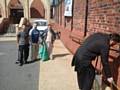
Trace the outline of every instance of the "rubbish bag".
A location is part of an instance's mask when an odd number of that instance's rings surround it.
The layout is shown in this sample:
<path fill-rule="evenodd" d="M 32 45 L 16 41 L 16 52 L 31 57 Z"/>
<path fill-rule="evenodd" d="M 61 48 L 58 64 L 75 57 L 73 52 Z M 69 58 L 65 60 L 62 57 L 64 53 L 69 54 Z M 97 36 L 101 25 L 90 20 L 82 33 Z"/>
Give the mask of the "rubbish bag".
<path fill-rule="evenodd" d="M 39 60 L 45 61 L 49 60 L 48 49 L 47 51 L 47 46 L 45 42 L 42 42 L 44 43 L 40 46 L 39 51 L 39 58 L 42 58 Z"/>

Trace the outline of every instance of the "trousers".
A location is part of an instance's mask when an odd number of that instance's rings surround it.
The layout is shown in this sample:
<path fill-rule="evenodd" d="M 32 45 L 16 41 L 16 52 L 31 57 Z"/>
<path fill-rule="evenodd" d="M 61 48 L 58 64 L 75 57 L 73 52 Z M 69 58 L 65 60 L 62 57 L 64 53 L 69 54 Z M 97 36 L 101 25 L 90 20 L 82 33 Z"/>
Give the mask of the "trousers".
<path fill-rule="evenodd" d="M 92 88 L 95 76 L 95 69 L 92 65 L 92 64 L 88 66 L 81 69 L 82 70 L 77 71 L 77 77 L 78 85 L 80 90 L 91 90 L 91 88 Z"/>
<path fill-rule="evenodd" d="M 25 61 L 26 63 L 29 55 L 29 45 L 19 45 L 18 54 L 18 61 L 21 61 L 19 62 L 23 64 Z"/>
<path fill-rule="evenodd" d="M 53 49 L 53 44 L 50 42 L 46 42 L 47 46 L 48 54 L 50 59 L 52 60 L 53 58 L 53 51 L 52 53 Z"/>
<path fill-rule="evenodd" d="M 35 60 L 39 58 L 38 57 L 39 45 L 38 43 L 32 43 L 31 48 L 31 60 Z"/>

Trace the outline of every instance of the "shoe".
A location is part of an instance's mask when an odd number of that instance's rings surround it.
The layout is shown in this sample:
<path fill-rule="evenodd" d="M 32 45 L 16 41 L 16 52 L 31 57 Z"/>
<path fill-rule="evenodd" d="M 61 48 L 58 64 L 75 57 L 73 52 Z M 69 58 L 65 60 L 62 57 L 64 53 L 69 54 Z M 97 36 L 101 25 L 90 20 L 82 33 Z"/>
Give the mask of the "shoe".
<path fill-rule="evenodd" d="M 53 56 L 54 55 L 50 56 L 50 60 L 53 60 Z"/>
<path fill-rule="evenodd" d="M 24 64 L 27 64 L 29 62 L 25 61 Z"/>
<path fill-rule="evenodd" d="M 41 60 L 41 58 L 36 59 L 39 60 Z"/>
<path fill-rule="evenodd" d="M 23 66 L 23 63 L 20 63 L 19 66 Z"/>
<path fill-rule="evenodd" d="M 20 62 L 18 60 L 14 63 L 19 64 Z"/>

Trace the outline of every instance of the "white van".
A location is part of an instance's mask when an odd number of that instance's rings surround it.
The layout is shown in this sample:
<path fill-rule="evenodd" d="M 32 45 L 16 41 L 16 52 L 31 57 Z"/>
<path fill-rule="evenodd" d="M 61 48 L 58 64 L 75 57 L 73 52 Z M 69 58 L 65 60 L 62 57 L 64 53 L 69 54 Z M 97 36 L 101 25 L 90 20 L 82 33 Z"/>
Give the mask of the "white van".
<path fill-rule="evenodd" d="M 44 19 L 36 19 L 31 21 L 33 22 L 31 23 L 36 23 L 37 25 L 37 29 L 40 30 L 46 30 L 48 27 L 48 21 Z"/>

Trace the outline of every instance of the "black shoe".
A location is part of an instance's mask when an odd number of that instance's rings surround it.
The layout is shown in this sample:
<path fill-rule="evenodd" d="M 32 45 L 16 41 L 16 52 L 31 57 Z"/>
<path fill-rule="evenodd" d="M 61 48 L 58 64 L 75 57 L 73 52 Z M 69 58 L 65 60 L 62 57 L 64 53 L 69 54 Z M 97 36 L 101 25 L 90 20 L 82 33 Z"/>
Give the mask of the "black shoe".
<path fill-rule="evenodd" d="M 21 62 L 17 60 L 15 63 L 18 64 Z"/>
<path fill-rule="evenodd" d="M 19 66 L 23 66 L 23 63 L 20 63 Z"/>
<path fill-rule="evenodd" d="M 25 61 L 24 64 L 27 64 L 29 62 Z"/>

